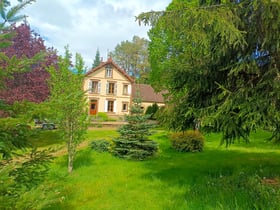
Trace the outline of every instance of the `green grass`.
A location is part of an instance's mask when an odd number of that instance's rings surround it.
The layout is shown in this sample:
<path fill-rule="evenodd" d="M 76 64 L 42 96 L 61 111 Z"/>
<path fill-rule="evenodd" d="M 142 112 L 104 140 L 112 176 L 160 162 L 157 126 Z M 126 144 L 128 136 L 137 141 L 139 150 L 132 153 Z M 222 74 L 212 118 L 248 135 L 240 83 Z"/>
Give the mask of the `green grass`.
<path fill-rule="evenodd" d="M 167 131 L 155 131 L 151 138 L 159 143 L 160 150 L 157 156 L 153 159 L 145 161 L 130 161 L 119 159 L 107 153 L 99 153 L 87 148 L 78 152 L 74 165 L 74 170 L 71 175 L 67 175 L 67 160 L 65 156 L 57 158 L 52 165 L 48 179 L 44 185 L 51 188 L 49 193 L 42 197 L 41 209 L 79 209 L 84 210 L 88 209 L 107 210 L 171 210 L 238 209 L 278 209 L 280 193 L 279 185 L 280 169 L 280 145 L 276 146 L 266 140 L 269 135 L 269 132 L 259 131 L 251 135 L 251 143 L 237 142 L 228 148 L 219 145 L 221 136 L 217 134 L 206 135 L 205 150 L 201 153 L 179 153 L 171 149 Z M 116 130 L 90 130 L 87 135 L 87 140 L 102 139 L 110 139 L 118 135 Z M 273 185 L 265 184 L 267 180 L 274 180 Z"/>

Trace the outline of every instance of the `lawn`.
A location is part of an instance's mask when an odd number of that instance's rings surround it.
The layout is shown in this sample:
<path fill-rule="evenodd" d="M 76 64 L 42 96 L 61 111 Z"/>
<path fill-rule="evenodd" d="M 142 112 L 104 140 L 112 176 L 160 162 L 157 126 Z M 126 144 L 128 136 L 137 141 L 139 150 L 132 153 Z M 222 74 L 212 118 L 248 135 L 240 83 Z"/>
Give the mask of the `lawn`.
<path fill-rule="evenodd" d="M 186 210 L 191 209 L 195 210 L 228 209 L 279 209 L 280 189 L 279 179 L 280 175 L 280 147 L 266 141 L 270 133 L 259 131 L 251 135 L 251 143 L 247 144 L 241 141 L 236 143 L 228 148 L 219 145 L 221 136 L 217 134 L 206 135 L 205 150 L 200 153 L 179 153 L 170 148 L 167 131 L 158 130 L 150 137 L 159 143 L 160 150 L 157 156 L 153 159 L 145 161 L 131 161 L 119 159 L 108 153 L 98 153 L 87 147 L 80 149 L 76 157 L 73 174 L 67 175 L 67 160 L 66 156 L 57 157 L 53 163 L 47 180 L 33 195 L 40 209 L 75 209 L 90 210 L 94 209 L 101 210 Z M 118 135 L 114 129 L 97 129 L 88 131 L 87 141 L 98 139 L 110 139 Z M 47 141 L 42 146 L 47 146 Z M 27 200 L 31 201 L 32 195 Z"/>

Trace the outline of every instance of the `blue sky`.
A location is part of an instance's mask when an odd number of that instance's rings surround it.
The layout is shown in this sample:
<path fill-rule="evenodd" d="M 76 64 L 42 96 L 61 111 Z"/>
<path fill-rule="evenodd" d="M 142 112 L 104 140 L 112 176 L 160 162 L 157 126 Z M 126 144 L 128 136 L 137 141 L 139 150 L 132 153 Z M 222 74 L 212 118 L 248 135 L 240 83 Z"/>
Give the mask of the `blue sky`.
<path fill-rule="evenodd" d="M 108 51 L 113 51 L 116 45 L 122 41 L 129 40 L 131 41 L 133 36 L 136 35 L 141 37 L 148 38 L 147 33 L 149 27 L 143 25 L 139 26 L 134 17 L 143 12 L 163 10 L 168 6 L 171 0 L 38 0 L 34 3 L 26 7 L 22 12 L 28 16 L 27 19 L 32 28 L 44 38 L 46 46 L 53 46 L 61 55 L 64 51 L 64 46 L 69 45 L 72 53 L 80 53 L 84 59 L 87 67 L 90 67 L 94 59 L 97 48 L 100 52 L 102 58 L 106 60 Z"/>

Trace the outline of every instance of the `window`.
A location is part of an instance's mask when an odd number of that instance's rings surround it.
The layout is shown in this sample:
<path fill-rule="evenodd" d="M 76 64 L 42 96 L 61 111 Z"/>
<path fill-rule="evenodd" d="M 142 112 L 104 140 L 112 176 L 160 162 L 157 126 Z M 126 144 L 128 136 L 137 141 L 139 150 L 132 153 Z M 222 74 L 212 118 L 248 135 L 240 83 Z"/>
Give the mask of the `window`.
<path fill-rule="evenodd" d="M 122 110 L 123 112 L 127 112 L 128 110 L 128 103 L 127 102 L 123 102 L 122 106 Z"/>
<path fill-rule="evenodd" d="M 108 105 L 107 110 L 109 112 L 114 112 L 114 101 L 108 101 Z"/>
<path fill-rule="evenodd" d="M 123 86 L 123 95 L 128 95 L 128 86 L 129 85 L 125 84 Z"/>
<path fill-rule="evenodd" d="M 116 95 L 117 91 L 117 83 L 113 82 L 108 82 L 106 85 L 106 93 L 112 95 Z"/>
<path fill-rule="evenodd" d="M 112 78 L 112 67 L 109 65 L 108 64 L 105 68 L 106 70 L 105 77 L 110 78 Z"/>
<path fill-rule="evenodd" d="M 123 95 L 130 95 L 131 93 L 131 85 L 127 84 L 123 84 Z"/>
<path fill-rule="evenodd" d="M 100 82 L 99 81 L 95 81 L 91 80 L 89 83 L 89 91 L 92 93 L 100 93 Z"/>

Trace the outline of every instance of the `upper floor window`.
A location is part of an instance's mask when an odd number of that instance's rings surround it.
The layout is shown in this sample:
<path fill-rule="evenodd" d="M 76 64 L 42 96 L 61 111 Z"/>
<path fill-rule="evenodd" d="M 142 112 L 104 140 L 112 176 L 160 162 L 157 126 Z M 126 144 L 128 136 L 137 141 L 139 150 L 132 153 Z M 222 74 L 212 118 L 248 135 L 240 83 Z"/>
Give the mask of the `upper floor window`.
<path fill-rule="evenodd" d="M 117 83 L 115 82 L 107 82 L 106 87 L 106 94 L 116 95 L 117 93 Z"/>
<path fill-rule="evenodd" d="M 91 80 L 89 82 L 89 92 L 94 93 L 100 93 L 101 83 L 99 81 Z"/>
<path fill-rule="evenodd" d="M 105 68 L 106 69 L 105 73 L 105 77 L 110 78 L 112 78 L 112 66 L 110 65 L 106 65 Z"/>
<path fill-rule="evenodd" d="M 127 84 L 123 84 L 123 95 L 130 95 L 131 91 L 131 85 Z"/>

